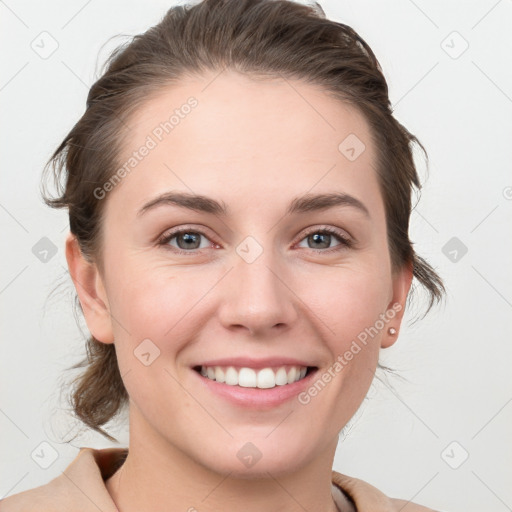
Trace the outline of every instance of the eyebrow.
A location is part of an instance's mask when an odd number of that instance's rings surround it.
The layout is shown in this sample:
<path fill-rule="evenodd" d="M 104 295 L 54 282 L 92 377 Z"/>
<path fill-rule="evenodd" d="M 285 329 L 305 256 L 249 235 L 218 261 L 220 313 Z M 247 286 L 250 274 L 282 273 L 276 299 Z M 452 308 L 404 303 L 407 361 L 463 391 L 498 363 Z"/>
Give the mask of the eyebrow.
<path fill-rule="evenodd" d="M 163 205 L 171 205 L 192 210 L 216 215 L 225 216 L 229 215 L 229 208 L 222 202 L 206 196 L 180 192 L 169 192 L 160 195 L 143 205 L 137 214 L 138 217 L 150 210 Z M 286 212 L 286 215 L 326 210 L 337 206 L 354 208 L 363 213 L 366 217 L 370 218 L 369 212 L 365 205 L 358 199 L 346 193 L 326 193 L 322 194 L 307 194 L 293 199 L 290 203 Z"/>

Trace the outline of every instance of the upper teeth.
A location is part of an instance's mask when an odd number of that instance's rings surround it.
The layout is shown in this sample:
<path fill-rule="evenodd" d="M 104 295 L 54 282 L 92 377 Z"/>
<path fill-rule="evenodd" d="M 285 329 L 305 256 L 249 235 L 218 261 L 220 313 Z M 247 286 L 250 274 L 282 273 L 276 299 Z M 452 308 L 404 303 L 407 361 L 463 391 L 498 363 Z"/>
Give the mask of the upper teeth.
<path fill-rule="evenodd" d="M 201 374 L 205 377 L 228 385 L 235 386 L 258 388 L 272 388 L 278 385 L 290 384 L 304 377 L 307 371 L 307 367 L 295 366 L 288 367 L 283 366 L 275 370 L 269 367 L 256 370 L 247 367 L 243 367 L 238 370 L 232 366 L 227 367 L 217 366 L 209 367 L 201 366 Z"/>

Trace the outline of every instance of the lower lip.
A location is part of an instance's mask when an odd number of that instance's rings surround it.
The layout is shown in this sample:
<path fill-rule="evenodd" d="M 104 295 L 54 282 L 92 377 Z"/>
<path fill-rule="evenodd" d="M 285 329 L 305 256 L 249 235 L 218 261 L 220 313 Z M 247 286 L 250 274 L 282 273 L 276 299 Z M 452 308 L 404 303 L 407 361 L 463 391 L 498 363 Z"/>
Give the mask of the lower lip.
<path fill-rule="evenodd" d="M 197 375 L 201 382 L 205 386 L 213 393 L 222 397 L 233 404 L 240 407 L 249 408 L 269 409 L 277 406 L 289 400 L 297 395 L 310 385 L 311 380 L 319 369 L 312 370 L 302 379 L 291 384 L 282 385 L 264 389 L 258 388 L 247 388 L 239 386 L 233 386 L 215 381 L 203 376 L 192 368 L 193 373 Z"/>

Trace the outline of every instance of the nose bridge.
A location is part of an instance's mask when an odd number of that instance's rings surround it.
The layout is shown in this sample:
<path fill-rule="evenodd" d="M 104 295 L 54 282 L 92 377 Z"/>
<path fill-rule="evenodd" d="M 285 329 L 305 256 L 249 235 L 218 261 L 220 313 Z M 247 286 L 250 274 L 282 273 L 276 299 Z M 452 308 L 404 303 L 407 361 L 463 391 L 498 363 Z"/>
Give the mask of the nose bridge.
<path fill-rule="evenodd" d="M 234 268 L 230 273 L 229 290 L 225 295 L 221 309 L 223 323 L 233 325 L 242 325 L 253 332 L 260 331 L 274 326 L 278 324 L 290 324 L 294 321 L 296 310 L 292 293 L 286 284 L 287 278 L 287 272 L 283 272 L 284 262 L 280 260 L 279 254 L 270 243 L 271 236 L 265 237 L 265 245 L 261 243 L 252 236 L 247 236 L 236 248 L 233 256 Z"/>

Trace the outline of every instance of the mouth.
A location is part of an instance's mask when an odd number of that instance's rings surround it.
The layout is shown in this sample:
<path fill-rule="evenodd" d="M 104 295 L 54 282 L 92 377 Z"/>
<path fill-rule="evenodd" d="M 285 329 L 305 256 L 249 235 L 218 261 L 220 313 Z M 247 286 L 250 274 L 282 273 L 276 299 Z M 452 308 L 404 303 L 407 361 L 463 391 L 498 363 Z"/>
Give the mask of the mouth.
<path fill-rule="evenodd" d="M 307 378 L 319 369 L 315 366 L 282 365 L 275 367 L 255 368 L 231 366 L 203 366 L 199 365 L 192 368 L 206 379 L 230 386 L 241 388 L 270 389 L 277 387 L 284 387 Z"/>

